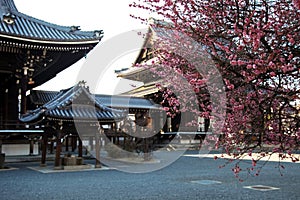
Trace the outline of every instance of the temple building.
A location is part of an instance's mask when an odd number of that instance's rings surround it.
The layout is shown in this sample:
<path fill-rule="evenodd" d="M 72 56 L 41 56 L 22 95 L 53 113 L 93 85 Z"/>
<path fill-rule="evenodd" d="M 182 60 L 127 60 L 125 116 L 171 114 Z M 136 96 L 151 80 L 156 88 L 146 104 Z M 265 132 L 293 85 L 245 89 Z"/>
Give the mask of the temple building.
<path fill-rule="evenodd" d="M 103 30 L 89 31 L 81 31 L 79 26 L 60 26 L 40 20 L 22 13 L 17 10 L 13 0 L 0 0 L 0 52 L 1 56 L 0 63 L 0 153 L 3 167 L 3 152 L 9 155 L 17 154 L 30 155 L 42 155 L 41 166 L 45 166 L 48 153 L 53 154 L 55 148 L 55 168 L 61 169 L 63 162 L 60 155 L 64 152 L 78 152 L 78 158 L 82 159 L 83 147 L 95 153 L 96 161 L 96 166 L 100 166 L 100 140 L 106 138 L 107 142 L 111 142 L 119 146 L 138 142 L 140 137 L 145 137 L 145 134 L 155 134 L 156 129 L 160 130 L 163 123 L 161 119 L 163 114 L 161 107 L 150 100 L 127 96 L 115 96 L 96 94 L 91 94 L 88 87 L 83 80 L 71 88 L 56 91 L 47 91 L 33 90 L 38 86 L 53 78 L 58 73 L 67 68 L 88 54 L 101 40 L 103 36 Z M 82 144 L 88 140 L 88 144 Z"/>
<path fill-rule="evenodd" d="M 82 81 L 72 87 L 58 92 L 48 91 L 33 90 L 28 97 L 28 112 L 20 116 L 20 121 L 26 124 L 29 129 L 42 131 L 42 158 L 41 163 L 43 167 L 46 163 L 47 149 L 51 148 L 50 153 L 53 153 L 53 143 L 56 142 L 55 161 L 55 167 L 61 169 L 61 163 L 62 141 L 64 141 L 64 145 L 67 152 L 69 151 L 69 141 L 74 144 L 74 140 L 79 141 L 78 150 L 78 157 L 82 158 L 83 155 L 83 141 L 88 142 L 84 147 L 89 150 L 94 152 L 96 159 L 96 166 L 100 166 L 100 144 L 114 143 L 116 145 L 124 146 L 127 140 L 133 140 L 147 131 L 156 130 L 152 127 L 159 127 L 161 111 L 160 107 L 149 100 L 141 98 L 125 96 L 116 96 L 96 94 L 91 94 L 88 87 Z M 73 152 L 77 146 L 71 148 Z M 50 140 L 51 145 L 48 144 Z M 31 144 L 31 151 L 33 147 Z"/>
<path fill-rule="evenodd" d="M 120 70 L 116 70 L 117 77 L 142 82 L 142 86 L 133 89 L 122 94 L 129 95 L 151 99 L 156 103 L 167 107 L 168 106 L 163 98 L 163 94 L 157 86 L 158 84 L 163 88 L 168 88 L 168 84 L 163 81 L 165 77 L 161 77 L 152 71 L 156 64 L 158 60 L 156 57 L 158 54 L 153 47 L 154 41 L 161 37 L 165 37 L 172 34 L 172 27 L 169 23 L 163 22 L 159 20 L 154 19 L 150 19 L 148 31 L 145 38 L 144 44 L 139 53 L 132 67 Z M 184 133 L 188 134 L 198 132 L 195 134 L 204 134 L 209 131 L 210 124 L 209 119 L 200 118 L 200 117 L 196 117 L 191 113 L 187 112 L 180 112 L 174 116 L 167 119 L 162 131 L 166 134 L 175 135 L 178 131 Z M 197 118 L 198 122 L 198 127 L 185 125 L 191 121 L 196 119 Z M 151 70 L 148 68 L 149 66 L 153 66 Z M 141 64 L 142 66 L 136 66 Z M 144 65 L 148 67 L 143 67 Z"/>
<path fill-rule="evenodd" d="M 82 32 L 78 26 L 72 26 L 68 27 L 52 24 L 32 17 L 19 12 L 14 4 L 13 0 L 0 0 L 0 50 L 1 54 L 0 71 L 0 86 L 1 106 L 0 115 L 1 123 L 0 125 L 1 129 L 9 129 L 10 126 L 15 127 L 18 121 L 18 116 L 26 112 L 26 92 L 31 89 L 42 84 L 56 76 L 56 74 L 60 72 L 76 62 L 87 54 L 93 47 L 99 43 L 103 35 L 103 31 Z"/>
<path fill-rule="evenodd" d="M 15 139 L 24 138 L 30 138 L 35 136 L 41 134 L 41 130 L 32 130 L 27 128 L 26 124 L 19 121 L 19 117 L 27 111 L 26 95 L 28 91 L 42 84 L 56 76 L 56 74 L 67 68 L 85 56 L 101 41 L 103 34 L 103 30 L 89 31 L 81 31 L 79 26 L 62 26 L 43 21 L 22 13 L 18 11 L 13 0 L 0 0 L 0 81 L 0 154 L 1 152 L 1 144 L 7 142 L 11 142 Z"/>

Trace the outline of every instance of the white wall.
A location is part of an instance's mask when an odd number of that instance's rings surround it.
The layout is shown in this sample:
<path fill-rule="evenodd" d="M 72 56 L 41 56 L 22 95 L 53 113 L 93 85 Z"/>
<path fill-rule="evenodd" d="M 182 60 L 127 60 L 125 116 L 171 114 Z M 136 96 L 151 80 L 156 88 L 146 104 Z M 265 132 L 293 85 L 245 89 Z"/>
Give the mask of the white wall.
<path fill-rule="evenodd" d="M 6 156 L 19 155 L 29 155 L 30 151 L 30 145 L 28 144 L 3 144 L 2 147 L 2 153 L 5 153 Z M 33 155 L 38 155 L 38 144 L 34 144 Z"/>

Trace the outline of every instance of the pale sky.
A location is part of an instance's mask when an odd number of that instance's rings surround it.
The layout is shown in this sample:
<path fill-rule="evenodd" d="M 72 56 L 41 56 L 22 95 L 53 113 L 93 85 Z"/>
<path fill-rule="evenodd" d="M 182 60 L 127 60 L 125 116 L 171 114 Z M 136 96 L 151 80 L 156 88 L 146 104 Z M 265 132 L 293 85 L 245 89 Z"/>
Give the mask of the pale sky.
<path fill-rule="evenodd" d="M 71 26 L 73 25 L 80 26 L 81 30 L 85 31 L 102 30 L 104 31 L 104 37 L 99 45 L 108 40 L 127 31 L 146 28 L 146 25 L 141 24 L 141 22 L 130 17 L 129 15 L 137 11 L 131 9 L 128 4 L 134 0 L 87 0 L 83 1 L 75 0 L 15 0 L 15 4 L 20 12 L 45 21 L 60 25 Z M 114 60 L 109 69 L 105 75 L 110 82 L 100 87 L 97 93 L 110 94 L 122 91 L 126 85 L 130 86 L 131 84 L 122 80 L 121 85 L 114 72 L 114 69 L 126 68 L 129 67 L 136 57 L 136 52 L 129 55 L 121 56 L 119 60 Z M 76 78 L 81 66 L 85 63 L 85 59 L 79 60 L 79 62 L 60 73 L 55 78 L 35 89 L 50 90 L 58 90 L 67 88 L 72 86 L 78 82 Z M 111 88 L 114 87 L 120 87 L 120 84 L 123 88 Z"/>

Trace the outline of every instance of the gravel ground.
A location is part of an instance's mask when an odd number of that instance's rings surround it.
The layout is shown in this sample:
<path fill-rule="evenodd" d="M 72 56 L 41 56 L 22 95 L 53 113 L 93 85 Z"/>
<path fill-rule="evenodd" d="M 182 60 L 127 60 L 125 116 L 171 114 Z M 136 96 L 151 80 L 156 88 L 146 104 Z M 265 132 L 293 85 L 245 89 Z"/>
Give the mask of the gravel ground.
<path fill-rule="evenodd" d="M 227 166 L 223 168 L 218 167 L 226 162 L 222 159 L 214 160 L 211 158 L 199 158 L 183 156 L 175 162 L 168 166 L 160 170 L 148 173 L 127 173 L 111 169 L 67 172 L 48 173 L 44 173 L 28 168 L 40 166 L 38 162 L 30 162 L 8 163 L 8 166 L 16 169 L 0 171 L 0 200 L 7 200 L 20 199 L 24 200 L 28 199 L 32 200 L 37 199 L 62 199 L 66 200 L 83 199 L 107 199 L 111 200 L 116 199 L 124 200 L 128 199 L 132 200 L 139 199 L 186 199 L 190 200 L 197 199 L 276 199 L 295 200 L 300 199 L 300 164 L 284 163 L 283 176 L 280 175 L 277 162 L 269 162 L 262 170 L 261 174 L 257 177 L 248 176 L 242 170 L 241 175 L 246 179 L 242 182 L 238 181 L 234 176 L 231 170 L 231 166 Z M 276 190 L 262 191 L 249 189 L 244 187 L 253 185 L 274 186 Z M 249 161 L 243 161 L 242 165 L 249 165 Z M 94 160 L 86 161 L 94 164 Z M 187 152 L 190 154 L 196 152 Z M 51 161 L 48 165 L 52 165 Z"/>

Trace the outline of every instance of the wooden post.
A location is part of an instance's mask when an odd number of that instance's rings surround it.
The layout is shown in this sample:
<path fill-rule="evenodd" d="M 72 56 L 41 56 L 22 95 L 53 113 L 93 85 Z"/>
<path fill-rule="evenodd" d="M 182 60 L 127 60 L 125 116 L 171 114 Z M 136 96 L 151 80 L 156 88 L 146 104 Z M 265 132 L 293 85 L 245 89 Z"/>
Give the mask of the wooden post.
<path fill-rule="evenodd" d="M 53 140 L 51 140 L 50 147 L 50 154 L 53 154 L 54 150 L 54 144 Z"/>
<path fill-rule="evenodd" d="M 67 152 L 69 151 L 69 136 L 66 136 L 65 140 L 66 140 L 65 144 L 66 142 L 65 146 L 66 145 L 65 147 Z"/>
<path fill-rule="evenodd" d="M 61 157 L 60 157 L 62 145 L 61 140 L 61 130 L 58 130 L 56 140 L 56 149 L 55 164 L 54 169 L 61 169 Z"/>
<path fill-rule="evenodd" d="M 5 123 L 3 124 L 5 129 L 7 128 L 8 115 L 9 109 L 9 90 L 8 87 L 5 91 L 4 106 L 3 111 L 4 109 L 4 118 L 2 123 Z M 18 103 L 14 101 L 16 100 L 14 100 L 13 104 L 14 103 Z M 16 99 L 18 98 L 14 98 Z"/>
<path fill-rule="evenodd" d="M 73 136 L 72 137 L 72 152 L 74 152 L 76 150 L 77 146 L 77 137 Z"/>
<path fill-rule="evenodd" d="M 29 155 L 32 156 L 33 155 L 34 147 L 34 139 L 32 138 L 29 139 L 30 146 L 29 151 Z"/>
<path fill-rule="evenodd" d="M 123 147 L 125 150 L 126 147 L 127 137 L 124 133 L 124 136 Z M 123 133 L 122 132 L 122 134 L 123 134 Z"/>
<path fill-rule="evenodd" d="M 89 138 L 90 151 L 93 151 L 94 149 L 93 138 L 91 135 Z"/>
<path fill-rule="evenodd" d="M 48 138 L 46 134 L 45 133 L 42 137 L 42 155 L 41 162 L 40 166 L 43 167 L 47 166 L 46 165 L 46 158 L 47 150 Z"/>
<path fill-rule="evenodd" d="M 96 133 L 95 140 L 95 145 L 96 161 L 95 168 L 101 168 L 100 157 L 100 140 L 99 133 Z"/>
<path fill-rule="evenodd" d="M 209 118 L 204 120 L 204 125 L 205 127 L 204 128 L 206 133 L 207 131 L 208 133 L 210 124 L 210 119 Z"/>
<path fill-rule="evenodd" d="M 7 129 L 11 128 L 9 124 L 9 122 L 17 121 L 18 123 L 18 114 L 20 114 L 18 109 L 19 107 L 19 101 L 18 97 L 19 93 L 19 80 L 13 78 L 12 80 L 7 83 L 7 87 L 5 96 L 4 121 L 4 128 Z M 17 83 L 17 84 L 14 83 L 18 82 Z"/>
<path fill-rule="evenodd" d="M 118 134 L 116 137 L 116 144 L 119 145 L 120 143 L 120 136 Z"/>
<path fill-rule="evenodd" d="M 171 117 L 167 117 L 167 130 L 168 132 L 172 132 L 172 118 Z"/>
<path fill-rule="evenodd" d="M 79 142 L 78 149 L 78 157 L 82 157 L 83 155 L 83 153 L 82 148 L 83 150 L 82 146 L 82 142 L 81 138 L 78 137 Z"/>
<path fill-rule="evenodd" d="M 144 151 L 144 160 L 146 161 L 150 159 L 149 151 L 148 140 L 147 138 L 142 139 L 145 141 L 143 141 L 144 143 L 144 149 L 143 147 Z"/>
<path fill-rule="evenodd" d="M 4 167 L 5 159 L 5 155 L 6 154 L 2 153 L 2 138 L 0 138 L 0 169 L 3 169 Z"/>
<path fill-rule="evenodd" d="M 28 81 L 28 77 L 27 72 L 28 74 L 28 68 L 25 67 L 24 69 L 24 73 L 21 79 L 20 96 L 21 94 L 21 106 L 20 111 L 21 109 L 21 114 L 25 114 L 27 110 L 26 105 L 27 105 L 26 100 L 26 94 Z"/>
<path fill-rule="evenodd" d="M 2 137 L 0 140 L 0 155 L 2 152 Z"/>

